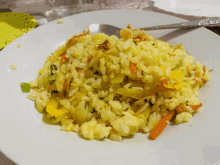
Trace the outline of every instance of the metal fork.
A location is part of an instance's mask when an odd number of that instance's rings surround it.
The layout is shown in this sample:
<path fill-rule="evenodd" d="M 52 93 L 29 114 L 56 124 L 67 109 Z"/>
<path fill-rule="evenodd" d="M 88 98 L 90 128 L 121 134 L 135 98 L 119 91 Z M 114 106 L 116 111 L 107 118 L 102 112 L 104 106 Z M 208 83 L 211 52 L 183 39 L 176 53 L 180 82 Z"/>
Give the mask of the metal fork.
<path fill-rule="evenodd" d="M 188 28 L 205 27 L 215 27 L 220 26 L 220 19 L 218 16 L 217 18 L 213 18 L 202 20 L 187 22 L 178 23 L 174 24 L 162 25 L 147 27 L 141 28 L 139 29 L 146 30 L 154 30 L 167 29 L 184 28 Z M 120 35 L 120 31 L 121 29 L 117 27 L 111 25 L 105 24 L 93 24 L 89 25 L 90 34 L 99 33 L 104 33 L 110 35 L 115 35 L 119 37 Z M 86 31 L 87 33 L 87 28 Z"/>

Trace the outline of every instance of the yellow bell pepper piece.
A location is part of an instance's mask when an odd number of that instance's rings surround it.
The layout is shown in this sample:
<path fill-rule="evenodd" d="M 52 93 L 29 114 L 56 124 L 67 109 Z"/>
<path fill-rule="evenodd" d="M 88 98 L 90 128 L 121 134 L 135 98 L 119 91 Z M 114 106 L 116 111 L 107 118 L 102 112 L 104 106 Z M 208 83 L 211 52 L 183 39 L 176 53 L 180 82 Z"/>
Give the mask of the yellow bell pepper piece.
<path fill-rule="evenodd" d="M 168 88 L 172 88 L 179 89 L 183 87 L 183 79 L 184 79 L 181 68 L 177 71 L 171 71 L 170 75 L 168 76 L 170 80 L 171 79 L 175 80 L 175 83 L 170 83 L 166 84 L 168 83 L 163 83 L 164 87 Z"/>
<path fill-rule="evenodd" d="M 52 99 L 51 99 L 47 102 L 46 111 L 51 115 L 57 117 L 64 114 L 68 112 L 67 110 L 63 108 L 59 110 L 57 108 L 58 102 L 56 100 Z"/>
<path fill-rule="evenodd" d="M 167 88 L 175 89 L 179 89 L 183 87 L 183 79 L 184 79 L 181 68 L 177 71 L 171 71 L 169 75 L 170 76 L 166 76 L 165 72 L 166 72 L 167 67 L 163 66 L 160 66 L 160 69 L 163 70 L 165 77 L 166 81 L 163 81 L 163 86 Z M 169 80 L 171 79 L 175 81 L 175 83 L 171 83 Z"/>

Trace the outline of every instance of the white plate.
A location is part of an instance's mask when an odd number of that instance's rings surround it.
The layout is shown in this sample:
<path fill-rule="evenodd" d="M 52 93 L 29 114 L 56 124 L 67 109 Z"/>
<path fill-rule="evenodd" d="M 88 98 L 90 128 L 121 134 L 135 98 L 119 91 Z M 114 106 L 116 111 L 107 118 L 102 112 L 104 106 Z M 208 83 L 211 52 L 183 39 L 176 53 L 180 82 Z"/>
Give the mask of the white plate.
<path fill-rule="evenodd" d="M 219 13 L 220 7 L 220 1 L 218 0 L 151 0 L 154 2 L 154 6 L 163 10 L 179 14 L 190 15 L 196 16 L 215 17 L 220 17 L 220 11 Z"/>
<path fill-rule="evenodd" d="M 217 130 L 220 123 L 219 98 L 220 88 L 219 84 L 220 76 L 220 63 L 218 62 L 220 49 L 220 37 L 204 28 L 191 31 L 171 30 L 150 31 L 150 35 L 167 39 L 171 39 L 170 43 L 178 44 L 183 43 L 188 51 L 198 60 L 209 68 L 215 69 L 211 74 L 212 80 L 200 90 L 200 100 L 204 105 L 200 113 L 196 114 L 191 122 L 174 126 L 168 126 L 162 134 L 154 141 L 149 141 L 146 135 L 140 133 L 131 139 L 124 139 L 123 142 L 116 142 L 108 140 L 102 141 L 88 141 L 81 138 L 75 133 L 71 133 L 60 131 L 60 126 L 55 126 L 47 125 L 42 122 L 42 115 L 38 113 L 34 106 L 34 102 L 26 99 L 26 94 L 21 92 L 20 85 L 21 82 L 28 82 L 35 79 L 38 71 L 42 66 L 45 61 L 46 57 L 60 45 L 64 43 L 66 39 L 72 35 L 80 33 L 87 25 L 94 23 L 108 23 L 122 28 L 126 27 L 128 23 L 132 23 L 134 28 L 150 26 L 169 23 L 177 23 L 185 20 L 170 16 L 151 12 L 141 11 L 115 10 L 109 11 L 98 11 L 70 16 L 62 19 L 64 23 L 59 25 L 56 21 L 43 25 L 19 38 L 7 46 L 4 50 L 0 52 L 0 73 L 1 77 L 0 96 L 1 101 L 0 120 L 0 149 L 13 160 L 19 164 L 26 165 L 46 165 L 93 164 L 98 165 L 107 164 L 133 165 L 139 163 L 155 165 L 161 164 L 166 165 L 197 165 L 204 164 L 209 165 L 213 164 L 219 160 L 220 146 L 220 131 Z M 17 66 L 17 70 L 10 69 L 11 64 Z M 17 48 L 18 43 L 22 45 L 22 48 Z M 194 126 L 188 126 L 194 122 Z"/>

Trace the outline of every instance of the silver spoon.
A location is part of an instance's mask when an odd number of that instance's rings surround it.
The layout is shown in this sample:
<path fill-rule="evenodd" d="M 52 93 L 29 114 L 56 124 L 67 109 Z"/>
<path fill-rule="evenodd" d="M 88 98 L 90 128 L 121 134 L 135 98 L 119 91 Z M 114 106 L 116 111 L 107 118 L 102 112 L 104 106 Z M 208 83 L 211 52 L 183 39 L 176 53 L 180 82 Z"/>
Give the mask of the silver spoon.
<path fill-rule="evenodd" d="M 183 28 L 187 28 L 204 27 L 213 27 L 220 26 L 220 19 L 218 16 L 217 18 L 213 18 L 202 20 L 187 22 L 185 22 L 173 24 L 164 25 L 156 26 L 141 28 L 139 29 L 146 30 L 155 30 L 166 29 Z M 105 24 L 93 24 L 89 25 L 90 34 L 99 33 L 104 33 L 108 35 L 114 35 L 118 37 L 120 37 L 120 31 L 121 29 L 117 27 L 111 25 Z M 86 33 L 88 29 L 86 29 L 85 31 Z"/>

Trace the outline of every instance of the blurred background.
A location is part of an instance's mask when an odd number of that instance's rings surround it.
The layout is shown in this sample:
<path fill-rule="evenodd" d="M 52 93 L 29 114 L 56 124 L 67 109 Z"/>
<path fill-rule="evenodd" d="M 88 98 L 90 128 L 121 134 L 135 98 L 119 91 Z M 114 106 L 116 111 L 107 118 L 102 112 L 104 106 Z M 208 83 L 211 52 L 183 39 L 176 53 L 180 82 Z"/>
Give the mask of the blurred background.
<path fill-rule="evenodd" d="M 32 15 L 36 18 L 38 22 L 38 26 L 66 16 L 84 12 L 99 10 L 123 9 L 134 10 L 141 10 L 157 12 L 171 15 L 175 16 L 191 21 L 205 19 L 211 17 L 220 17 L 220 0 L 0 0 L 0 12 L 24 12 Z M 213 28 L 207 28 L 218 34 L 220 34 L 219 29 Z"/>
<path fill-rule="evenodd" d="M 117 9 L 145 10 L 152 11 L 174 15 L 189 20 L 196 20 L 205 18 L 210 17 L 220 17 L 220 0 L 0 0 L 0 12 L 6 11 L 21 12 L 38 13 L 38 16 L 41 14 L 46 17 L 47 21 L 51 21 L 65 16 L 74 14 L 82 12 L 98 10 Z"/>
<path fill-rule="evenodd" d="M 24 12 L 37 13 L 41 13 L 46 17 L 49 22 L 55 19 L 74 14 L 87 11 L 101 10 L 114 9 L 142 9 L 148 7 L 148 0 L 0 0 L 0 7 L 1 11 L 0 12 L 3 11 L 10 10 L 14 12 Z"/>

